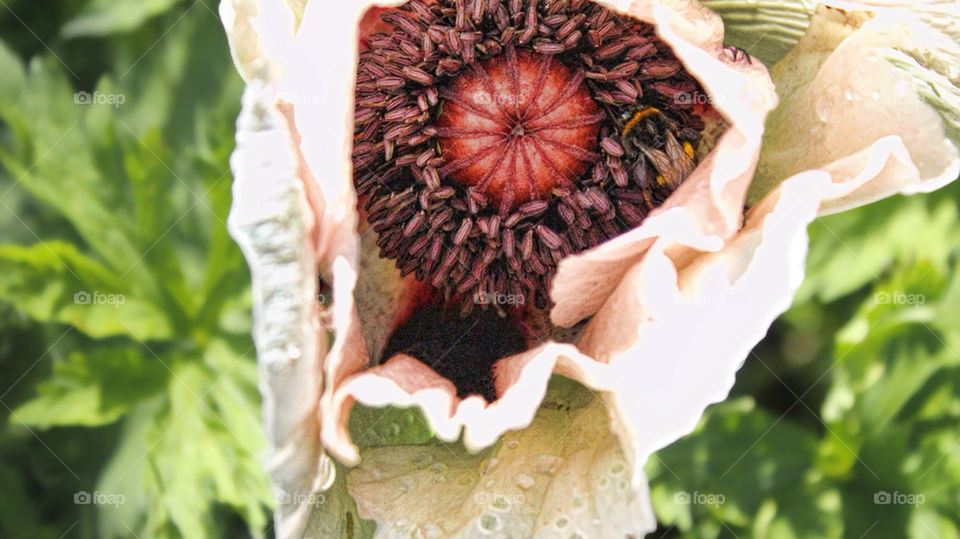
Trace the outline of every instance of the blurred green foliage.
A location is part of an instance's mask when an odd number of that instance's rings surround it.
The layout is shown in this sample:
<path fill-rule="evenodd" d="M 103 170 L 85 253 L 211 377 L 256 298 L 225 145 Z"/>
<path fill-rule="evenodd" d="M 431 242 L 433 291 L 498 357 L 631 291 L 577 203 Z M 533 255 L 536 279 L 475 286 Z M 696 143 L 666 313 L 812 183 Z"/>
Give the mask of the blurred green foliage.
<path fill-rule="evenodd" d="M 0 424 L 0 537 L 195 537 L 269 534 L 270 494 L 260 460 L 264 450 L 249 321 L 249 277 L 240 254 L 226 233 L 230 180 L 227 163 L 241 91 L 212 1 L 124 0 L 44 3 L 6 0 L 0 14 Z M 812 224 L 808 276 L 793 308 L 780 319 L 746 362 L 730 400 L 711 407 L 695 432 L 652 458 L 647 469 L 663 537 L 957 537 L 960 531 L 960 357 L 959 186 L 929 195 L 897 197 Z M 430 438 L 424 429 L 379 433 L 366 427 L 381 419 L 376 411 L 360 408 L 350 422 L 362 445 L 421 442 Z M 118 102 L 119 106 L 74 103 L 80 91 Z M 84 504 L 83 492 L 106 504 Z"/>
<path fill-rule="evenodd" d="M 249 319 L 249 273 L 224 224 L 230 205 L 229 157 L 242 85 L 233 68 L 213 2 L 91 0 L 86 3 L 9 2 L 0 9 L 0 223 L 0 371 L 0 499 L 0 537 L 195 537 L 266 533 L 272 501 L 261 461 L 264 448 Z"/>

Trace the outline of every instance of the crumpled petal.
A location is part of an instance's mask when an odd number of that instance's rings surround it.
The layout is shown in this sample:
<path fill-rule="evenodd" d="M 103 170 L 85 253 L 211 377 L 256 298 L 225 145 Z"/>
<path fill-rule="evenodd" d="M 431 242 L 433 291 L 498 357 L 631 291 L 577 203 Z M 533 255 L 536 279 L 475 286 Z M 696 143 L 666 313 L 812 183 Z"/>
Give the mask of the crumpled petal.
<path fill-rule="evenodd" d="M 821 6 L 812 22 L 810 28 L 794 50 L 773 68 L 772 73 L 782 99 L 781 106 L 771 114 L 757 178 L 752 188 L 751 199 L 756 200 L 778 182 L 803 170 L 819 167 L 866 148 L 882 137 L 895 135 L 901 138 L 918 170 L 912 179 L 904 178 L 860 192 L 858 198 L 834 201 L 828 211 L 839 211 L 888 196 L 895 192 L 911 193 L 936 189 L 957 178 L 957 149 L 946 136 L 941 117 L 919 97 L 916 82 L 906 73 L 894 67 L 886 58 L 886 51 L 899 47 L 915 47 L 916 38 L 928 38 L 936 32 L 925 27 L 906 9 L 876 10 L 872 17 L 861 11 L 846 12 Z"/>
<path fill-rule="evenodd" d="M 350 473 L 348 481 L 351 494 L 359 503 L 360 516 L 377 521 L 379 533 L 386 535 L 457 538 L 504 534 L 517 537 L 638 537 L 656 528 L 656 521 L 647 501 L 648 492 L 631 490 L 630 472 L 619 443 L 609 429 L 607 412 L 600 396 L 570 382 L 556 385 L 530 425 L 523 430 L 506 433 L 497 445 L 479 454 L 469 454 L 461 448 L 437 445 L 372 448 L 364 451 L 362 463 Z"/>
<path fill-rule="evenodd" d="M 276 524 L 278 537 L 296 535 L 300 523 L 309 515 L 309 508 L 294 502 L 328 486 L 333 479 L 332 464 L 316 442 L 303 443 L 320 437 L 315 408 L 319 398 L 319 363 L 326 349 L 326 341 L 319 338 L 316 304 L 305 299 L 316 295 L 316 270 L 312 262 L 315 245 L 310 234 L 313 218 L 297 169 L 297 162 L 284 117 L 274 105 L 276 99 L 270 88 L 261 81 L 252 80 L 244 93 L 243 108 L 237 127 L 237 148 L 230 161 L 235 178 L 233 187 L 234 199 L 228 226 L 249 261 L 253 280 L 254 320 L 254 340 L 257 347 L 265 429 L 270 449 L 265 464 L 272 477 L 275 497 L 278 503 Z"/>

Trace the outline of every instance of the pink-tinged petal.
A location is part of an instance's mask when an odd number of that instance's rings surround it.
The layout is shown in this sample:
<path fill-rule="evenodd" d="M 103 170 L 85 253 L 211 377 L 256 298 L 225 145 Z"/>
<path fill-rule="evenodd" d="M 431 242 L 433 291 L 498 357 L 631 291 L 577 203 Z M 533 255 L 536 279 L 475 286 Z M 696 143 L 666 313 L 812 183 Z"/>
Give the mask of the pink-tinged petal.
<path fill-rule="evenodd" d="M 768 75 L 759 62 L 736 61 L 722 49 L 722 27 L 718 17 L 694 2 L 679 1 L 667 3 L 679 10 L 673 13 L 657 2 L 634 2 L 630 12 L 656 24 L 658 35 L 673 48 L 679 58 L 707 91 L 712 106 L 724 116 L 716 120 L 725 130 L 696 169 L 661 207 L 652 213 L 640 227 L 586 252 L 569 257 L 561 263 L 550 294 L 556 304 L 550 317 L 556 325 L 569 326 L 595 313 L 609 296 L 626 271 L 640 260 L 655 240 L 675 244 L 673 255 L 680 261 L 691 255 L 691 250 L 716 250 L 741 227 L 744 196 L 754 173 L 767 113 L 776 106 L 777 98 Z"/>
<path fill-rule="evenodd" d="M 610 361 L 620 385 L 610 388 L 616 415 L 622 418 L 620 438 L 641 464 L 654 452 L 692 431 L 707 405 L 724 400 L 733 384 L 735 374 L 754 345 L 762 339 L 772 321 L 788 308 L 803 277 L 808 240 L 806 228 L 822 211 L 837 202 L 916 173 L 906 150 L 895 138 L 878 141 L 873 147 L 833 163 L 824 169 L 804 172 L 788 179 L 751 211 L 742 233 L 718 252 L 706 254 L 679 271 L 664 253 L 652 248 L 645 259 L 630 272 L 614 295 L 630 297 L 646 309 L 647 321 L 639 326 L 635 345 Z"/>
<path fill-rule="evenodd" d="M 275 106 L 275 97 L 270 86 L 254 79 L 247 87 L 237 131 L 237 148 L 231 160 L 231 167 L 234 172 L 234 201 L 229 220 L 229 229 L 249 261 L 253 280 L 254 320 L 254 339 L 258 352 L 264 421 L 269 447 L 266 463 L 278 502 L 276 525 L 279 536 L 295 535 L 309 515 L 310 506 L 284 500 L 295 500 L 327 487 L 334 478 L 331 462 L 321 451 L 316 410 L 320 395 L 319 363 L 326 350 L 326 341 L 317 337 L 319 310 L 316 301 L 316 269 L 314 264 L 313 217 L 298 171 L 299 165 L 284 117 Z"/>
<path fill-rule="evenodd" d="M 943 121 L 934 109 L 922 101 L 912 78 L 888 61 L 886 55 L 893 48 L 912 49 L 921 45 L 916 42 L 935 38 L 936 31 L 923 25 L 908 9 L 887 10 L 874 8 L 875 14 L 870 18 L 863 12 L 850 12 L 821 8 L 811 21 L 810 28 L 794 50 L 773 68 L 772 75 L 783 98 L 781 106 L 771 115 L 756 182 L 751 191 L 751 199 L 756 200 L 779 181 L 803 170 L 820 167 L 869 147 L 882 137 L 897 136 L 903 141 L 917 170 L 910 177 L 896 178 L 831 203 L 824 211 L 840 211 L 897 193 L 907 194 L 934 190 L 955 179 L 960 171 L 957 149 L 944 132 Z"/>
<path fill-rule="evenodd" d="M 377 521 L 379 534 L 408 537 L 443 537 L 460 538 L 504 534 L 523 537 L 580 537 L 639 537 L 656 529 L 656 521 L 649 506 L 645 479 L 638 489 L 631 488 L 630 470 L 619 443 L 611 432 L 603 397 L 568 382 L 569 387 L 556 389 L 525 430 L 505 433 L 497 445 L 479 454 L 472 454 L 457 446 L 397 446 L 364 450 L 362 463 L 347 477 L 350 493 L 358 501 L 360 516 Z"/>

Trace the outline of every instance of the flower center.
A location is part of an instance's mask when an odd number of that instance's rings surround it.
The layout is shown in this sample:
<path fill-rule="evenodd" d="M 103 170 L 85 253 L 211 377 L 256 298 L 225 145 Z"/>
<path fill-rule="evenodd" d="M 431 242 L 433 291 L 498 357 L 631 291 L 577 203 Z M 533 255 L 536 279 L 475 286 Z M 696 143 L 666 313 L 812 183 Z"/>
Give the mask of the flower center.
<path fill-rule="evenodd" d="M 381 362 L 399 353 L 404 353 L 416 358 L 456 385 L 459 398 L 465 398 L 471 395 L 480 395 L 488 402 L 494 402 L 497 397 L 494 385 L 492 367 L 497 360 L 526 350 L 523 334 L 509 320 L 499 317 L 492 311 L 475 311 L 467 317 L 461 316 L 458 309 L 430 306 L 416 311 L 392 333 L 382 356 Z"/>
<path fill-rule="evenodd" d="M 504 54 L 474 65 L 439 92 L 445 103 L 435 125 L 436 135 L 446 164 L 440 170 L 440 175 L 482 192 L 505 214 L 525 202 L 545 198 L 556 188 L 573 188 L 577 180 L 600 157 L 596 152 L 601 122 L 605 117 L 585 84 L 583 70 L 575 71 L 549 56 L 508 47 Z"/>

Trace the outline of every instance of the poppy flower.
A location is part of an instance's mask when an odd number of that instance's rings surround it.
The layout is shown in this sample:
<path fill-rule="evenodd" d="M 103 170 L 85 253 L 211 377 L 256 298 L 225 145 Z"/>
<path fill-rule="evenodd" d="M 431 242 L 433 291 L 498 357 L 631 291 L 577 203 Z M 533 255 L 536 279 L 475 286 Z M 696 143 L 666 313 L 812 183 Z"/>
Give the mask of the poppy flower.
<path fill-rule="evenodd" d="M 950 40 L 929 42 L 930 21 L 901 8 L 819 10 L 798 45 L 771 71 L 742 51 L 724 46 L 721 18 L 693 0 L 627 2 L 442 0 L 373 7 L 365 0 L 331 3 L 225 0 L 220 9 L 238 68 L 247 83 L 233 161 L 235 199 L 229 225 L 250 261 L 265 424 L 272 450 L 267 463 L 278 493 L 277 535 L 298 536 L 310 523 L 318 492 L 348 488 L 364 517 L 393 532 L 442 536 L 511 530 L 526 535 L 565 533 L 574 536 L 642 535 L 656 528 L 642 467 L 649 455 L 692 430 L 707 405 L 725 399 L 738 368 L 775 318 L 787 308 L 803 277 L 807 225 L 818 216 L 900 193 L 934 190 L 957 177 L 960 165 L 948 122 L 922 98 L 921 80 L 955 89 L 956 73 L 922 53 L 950 51 Z M 461 442 L 471 454 L 451 456 L 450 448 L 388 447 L 359 452 L 346 426 L 353 404 L 419 408 L 437 439 Z M 594 391 L 588 397 L 569 389 L 542 406 L 552 375 L 563 375 Z M 884 60 L 888 51 L 905 51 L 911 71 Z M 345 481 L 334 460 L 356 468 Z"/>

